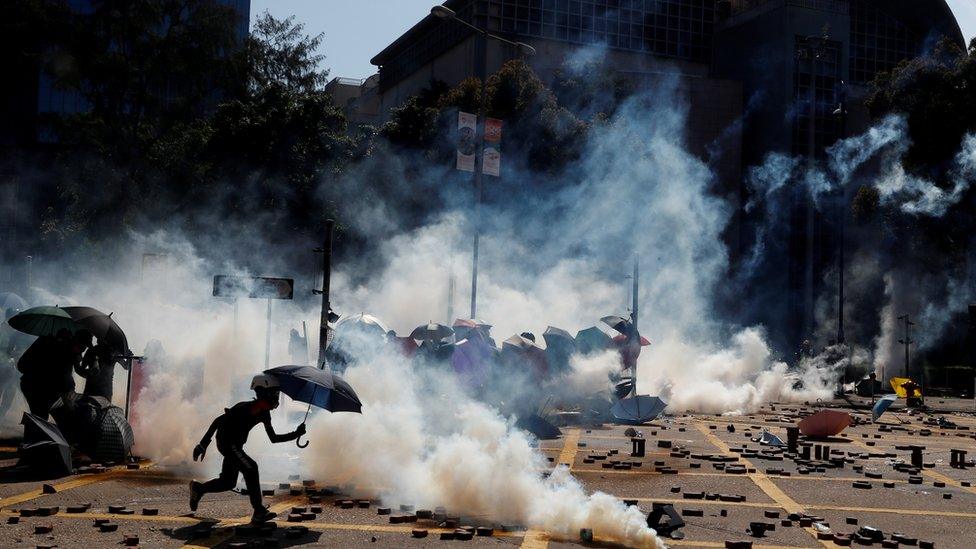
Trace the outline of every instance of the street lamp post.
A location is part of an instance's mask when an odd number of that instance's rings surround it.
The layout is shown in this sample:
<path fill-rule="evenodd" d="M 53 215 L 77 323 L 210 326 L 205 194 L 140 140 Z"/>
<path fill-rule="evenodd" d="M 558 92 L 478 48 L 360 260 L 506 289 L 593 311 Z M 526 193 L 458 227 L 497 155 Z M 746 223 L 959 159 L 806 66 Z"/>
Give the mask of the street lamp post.
<path fill-rule="evenodd" d="M 843 185 L 840 190 L 841 196 L 838 244 L 838 324 L 837 344 L 845 344 L 844 320 L 845 248 L 847 207 L 848 204 L 846 182 L 842 182 Z M 841 81 L 840 95 L 838 107 L 833 113 L 838 123 L 839 140 L 846 140 L 848 110 L 845 83 Z"/>
<path fill-rule="evenodd" d="M 522 54 L 528 56 L 536 55 L 535 49 L 527 44 L 506 39 L 490 33 L 487 27 L 487 15 L 484 29 L 457 17 L 456 12 L 442 5 L 436 5 L 431 8 L 431 14 L 439 18 L 457 22 L 471 29 L 481 36 L 479 47 L 483 57 L 477 75 L 481 83 L 481 99 L 477 115 L 478 119 L 476 135 L 476 146 L 473 179 L 475 195 L 475 218 L 473 243 L 470 318 L 475 319 L 477 311 L 477 294 L 479 255 L 483 194 L 482 175 L 484 159 L 484 146 L 485 126 L 487 114 L 487 89 L 488 41 L 492 39 L 513 46 Z"/>

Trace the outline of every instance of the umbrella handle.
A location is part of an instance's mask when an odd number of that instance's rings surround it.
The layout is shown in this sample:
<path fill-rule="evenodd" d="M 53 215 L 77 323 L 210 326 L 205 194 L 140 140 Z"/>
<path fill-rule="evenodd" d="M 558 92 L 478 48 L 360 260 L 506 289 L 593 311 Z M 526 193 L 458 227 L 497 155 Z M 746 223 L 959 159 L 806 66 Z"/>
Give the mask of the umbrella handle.
<path fill-rule="evenodd" d="M 303 449 L 307 447 L 310 443 L 311 442 L 306 440 L 304 444 L 302 444 L 300 436 L 296 441 L 296 446 Z"/>

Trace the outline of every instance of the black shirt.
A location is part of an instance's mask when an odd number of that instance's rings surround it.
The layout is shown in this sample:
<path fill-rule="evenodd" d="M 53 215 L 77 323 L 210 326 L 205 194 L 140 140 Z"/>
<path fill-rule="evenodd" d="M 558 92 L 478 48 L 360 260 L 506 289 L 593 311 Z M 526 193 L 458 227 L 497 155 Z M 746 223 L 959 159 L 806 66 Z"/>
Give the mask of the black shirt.
<path fill-rule="evenodd" d="M 249 433 L 253 427 L 261 423 L 270 424 L 271 420 L 270 411 L 260 407 L 256 401 L 241 402 L 226 410 L 216 431 L 216 435 L 218 446 L 243 446 L 247 440 Z"/>

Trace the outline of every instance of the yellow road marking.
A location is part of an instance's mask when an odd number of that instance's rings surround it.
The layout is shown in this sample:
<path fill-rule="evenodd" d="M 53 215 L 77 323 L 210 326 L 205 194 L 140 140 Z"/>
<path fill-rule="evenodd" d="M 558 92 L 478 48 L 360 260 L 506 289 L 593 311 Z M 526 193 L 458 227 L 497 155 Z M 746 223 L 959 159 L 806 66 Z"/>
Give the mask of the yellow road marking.
<path fill-rule="evenodd" d="M 704 423 L 695 421 L 695 426 L 705 437 L 707 441 L 720 450 L 724 455 L 736 457 L 749 468 L 755 468 L 756 472 L 747 475 L 766 495 L 775 501 L 778 505 L 789 513 L 803 513 L 803 507 L 789 496 L 781 489 L 765 474 L 748 460 L 732 452 L 728 445 L 711 432 Z M 816 529 L 809 527 L 803 529 L 822 545 L 826 547 L 833 547 L 834 543 L 823 540 L 817 540 Z"/>
<path fill-rule="evenodd" d="M 521 549 L 548 549 L 549 538 L 546 533 L 536 530 L 530 530 L 525 533 L 521 546 Z"/>
<path fill-rule="evenodd" d="M 62 483 L 53 485 L 57 492 L 61 492 L 96 483 L 119 478 L 126 474 L 130 470 L 122 468 L 100 473 L 87 474 L 67 481 Z M 30 491 L 0 499 L 0 508 L 3 508 L 24 503 L 45 495 L 41 489 L 36 489 Z M 148 467 L 152 466 L 152 462 L 144 462 L 142 467 Z"/>
<path fill-rule="evenodd" d="M 564 443 L 556 463 L 564 463 L 568 465 L 571 471 L 575 462 L 575 458 L 578 451 L 578 445 L 581 435 L 580 430 L 578 428 L 569 430 L 564 439 Z"/>
<path fill-rule="evenodd" d="M 557 459 L 557 466 L 559 463 L 566 464 L 572 472 L 572 470 L 578 450 L 581 432 L 579 428 L 568 429 L 564 436 L 563 446 Z M 531 529 L 526 532 L 521 545 L 522 549 L 547 549 L 549 537 L 545 532 L 535 529 Z"/>

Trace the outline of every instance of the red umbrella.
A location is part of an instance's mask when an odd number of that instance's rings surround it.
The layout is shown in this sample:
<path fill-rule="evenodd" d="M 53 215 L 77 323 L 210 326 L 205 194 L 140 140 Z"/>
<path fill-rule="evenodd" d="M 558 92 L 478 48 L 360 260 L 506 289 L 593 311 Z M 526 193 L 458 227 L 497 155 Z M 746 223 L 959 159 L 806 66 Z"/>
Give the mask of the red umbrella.
<path fill-rule="evenodd" d="M 799 430 L 804 435 L 809 437 L 820 438 L 833 436 L 839 434 L 853 422 L 852 418 L 849 413 L 832 410 L 822 410 L 810 416 L 809 416 L 798 423 Z"/>

